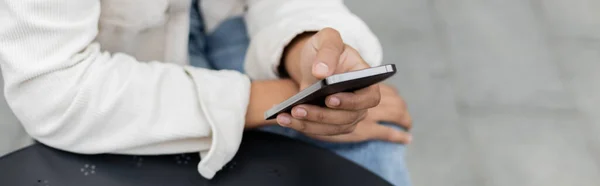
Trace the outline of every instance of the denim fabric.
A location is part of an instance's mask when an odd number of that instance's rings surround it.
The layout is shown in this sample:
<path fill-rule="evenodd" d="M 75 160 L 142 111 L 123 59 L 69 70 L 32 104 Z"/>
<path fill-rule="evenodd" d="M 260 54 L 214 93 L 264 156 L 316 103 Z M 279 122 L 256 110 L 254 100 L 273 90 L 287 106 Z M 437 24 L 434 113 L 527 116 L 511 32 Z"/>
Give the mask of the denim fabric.
<path fill-rule="evenodd" d="M 197 67 L 213 69 L 208 62 L 206 55 L 205 55 L 207 50 L 206 43 L 206 39 L 203 25 L 202 18 L 197 6 L 198 2 L 197 0 L 193 0 L 193 3 L 190 12 L 190 30 L 188 44 L 188 53 L 189 57 L 190 65 Z"/>
<path fill-rule="evenodd" d="M 209 67 L 215 69 L 229 69 L 243 72 L 243 68 L 245 55 L 249 42 L 244 21 L 241 17 L 233 18 L 223 22 L 212 34 L 207 34 L 203 33 L 202 20 L 197 6 L 193 6 L 191 13 L 190 42 L 189 56 L 191 65 L 202 67 Z M 404 159 L 405 149 L 403 145 L 380 141 L 372 141 L 356 143 L 333 143 L 318 141 L 305 136 L 294 130 L 277 126 L 270 126 L 259 129 L 266 131 L 284 135 L 316 145 L 330 150 L 364 167 L 382 177 L 395 185 L 402 186 L 409 186 L 410 183 Z M 397 125 L 383 124 L 393 126 L 401 130 Z"/>

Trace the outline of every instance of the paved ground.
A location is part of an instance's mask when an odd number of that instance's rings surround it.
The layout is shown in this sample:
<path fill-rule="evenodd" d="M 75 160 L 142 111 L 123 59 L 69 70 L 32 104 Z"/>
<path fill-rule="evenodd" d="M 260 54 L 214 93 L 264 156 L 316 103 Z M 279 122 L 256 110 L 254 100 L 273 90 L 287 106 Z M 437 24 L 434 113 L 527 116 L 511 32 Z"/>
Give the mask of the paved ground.
<path fill-rule="evenodd" d="M 347 0 L 346 2 L 355 13 L 364 18 L 380 38 L 385 50 L 385 62 L 397 64 L 400 72 L 390 83 L 397 85 L 408 102 L 415 119 L 415 143 L 411 145 L 408 159 L 414 184 L 418 186 L 437 186 L 441 185 L 474 186 L 600 186 L 600 67 L 600 1 L 594 0 L 421 0 Z M 0 99 L 0 131 L 14 131 L 16 121 L 7 109 L 6 104 Z M 24 141 L 14 132 L 4 132 L 0 137 L 0 155 L 7 150 L 9 141 Z"/>
<path fill-rule="evenodd" d="M 374 0 L 370 1 L 346 0 L 348 4 L 355 13 L 365 19 L 384 44 L 385 62 L 398 64 L 400 73 L 390 82 L 398 87 L 408 102 L 415 119 L 415 143 L 410 146 L 408 160 L 415 186 L 455 185 L 460 186 L 506 186 L 510 185 L 529 186 L 569 186 L 600 185 L 600 0 L 488 0 L 484 1 L 468 0 Z"/>

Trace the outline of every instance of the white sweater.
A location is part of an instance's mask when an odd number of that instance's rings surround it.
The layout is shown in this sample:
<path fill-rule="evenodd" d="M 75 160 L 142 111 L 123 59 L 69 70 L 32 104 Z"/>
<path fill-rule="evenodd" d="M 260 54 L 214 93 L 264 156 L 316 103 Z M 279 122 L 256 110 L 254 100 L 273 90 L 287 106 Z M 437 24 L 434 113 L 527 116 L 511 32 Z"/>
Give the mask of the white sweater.
<path fill-rule="evenodd" d="M 187 66 L 187 46 L 190 0 L 0 0 L 0 66 L 5 83 L 5 94 L 8 104 L 27 131 L 34 139 L 53 147 L 77 153 L 164 154 L 191 152 L 200 152 L 203 157 L 197 168 L 203 176 L 210 178 L 235 155 L 240 143 L 249 96 L 250 81 L 246 75 L 231 71 L 214 71 Z M 244 14 L 251 40 L 245 64 L 249 77 L 255 79 L 267 79 L 278 78 L 275 71 L 285 45 L 300 32 L 318 30 L 325 27 L 333 27 L 340 31 L 346 43 L 356 48 L 366 60 L 374 64 L 381 64 L 381 48 L 378 41 L 361 20 L 349 12 L 340 0 L 202 0 L 203 16 L 210 32 L 227 17 Z"/>

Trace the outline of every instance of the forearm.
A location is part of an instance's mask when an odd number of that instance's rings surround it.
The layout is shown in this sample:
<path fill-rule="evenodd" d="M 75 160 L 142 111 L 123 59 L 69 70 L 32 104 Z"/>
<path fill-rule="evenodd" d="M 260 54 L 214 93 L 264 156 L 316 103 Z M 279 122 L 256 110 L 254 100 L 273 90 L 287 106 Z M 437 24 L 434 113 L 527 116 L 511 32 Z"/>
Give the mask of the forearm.
<path fill-rule="evenodd" d="M 281 65 L 283 65 L 281 69 L 285 71 L 285 73 L 289 75 L 291 79 L 268 80 L 264 81 L 253 81 L 251 85 L 250 101 L 247 110 L 245 128 L 255 128 L 268 125 L 276 124 L 276 120 L 264 120 L 264 113 L 273 106 L 284 101 L 295 94 L 299 91 L 298 83 L 300 80 L 300 54 L 303 46 L 313 33 L 305 33 L 299 35 L 286 47 Z"/>
<path fill-rule="evenodd" d="M 268 125 L 276 124 L 275 120 L 264 120 L 264 113 L 274 105 L 282 102 L 292 96 L 298 92 L 298 87 L 295 82 L 289 79 L 281 79 L 279 80 L 253 81 L 251 85 L 250 98 L 246 114 L 246 121 L 245 128 L 255 128 Z"/>

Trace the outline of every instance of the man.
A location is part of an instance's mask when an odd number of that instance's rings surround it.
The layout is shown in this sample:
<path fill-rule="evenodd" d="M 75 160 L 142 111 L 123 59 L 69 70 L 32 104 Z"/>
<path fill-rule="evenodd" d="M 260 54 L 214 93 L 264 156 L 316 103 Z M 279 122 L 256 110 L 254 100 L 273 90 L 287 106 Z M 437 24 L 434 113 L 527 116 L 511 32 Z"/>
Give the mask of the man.
<path fill-rule="evenodd" d="M 59 149 L 80 153 L 160 154 L 200 151 L 202 159 L 198 166 L 198 172 L 209 179 L 233 157 L 239 145 L 243 129 L 263 127 L 277 123 L 292 130 L 271 127 L 264 130 L 287 134 L 326 147 L 366 167 L 398 185 L 407 185 L 402 159 L 402 146 L 370 140 L 382 140 L 400 143 L 411 141 L 409 135 L 388 125 L 379 125 L 377 121 L 390 121 L 410 128 L 410 118 L 400 97 L 390 88 L 376 85 L 350 93 L 340 93 L 328 96 L 325 107 L 301 105 L 294 108 L 291 114 L 280 114 L 275 121 L 264 121 L 261 114 L 274 104 L 284 100 L 317 80 L 333 74 L 366 68 L 381 63 L 381 50 L 377 40 L 362 21 L 348 11 L 341 1 L 273 0 L 204 0 L 199 3 L 182 0 L 147 1 L 143 0 L 61 0 L 24 0 L 16 1 L 4 0 L 1 5 L 0 50 L 7 102 L 30 135 L 38 141 Z M 228 64 L 235 66 L 235 61 L 219 57 L 214 43 L 226 44 L 226 40 L 201 42 L 213 39 L 228 18 L 241 14 L 245 16 L 250 42 L 243 61 L 247 76 L 234 71 L 218 71 L 188 66 L 188 61 L 193 64 Z M 229 52 L 226 56 L 244 55 L 244 52 Z M 332 144 L 321 141 L 362 143 Z M 293 134 L 296 130 L 312 138 Z M 205 28 L 195 29 L 194 24 L 202 24 Z M 189 31 L 190 59 L 187 53 Z M 378 149 L 371 155 L 360 154 Z M 188 18 L 192 9 L 192 21 Z M 224 34 L 232 37 L 236 34 Z"/>

